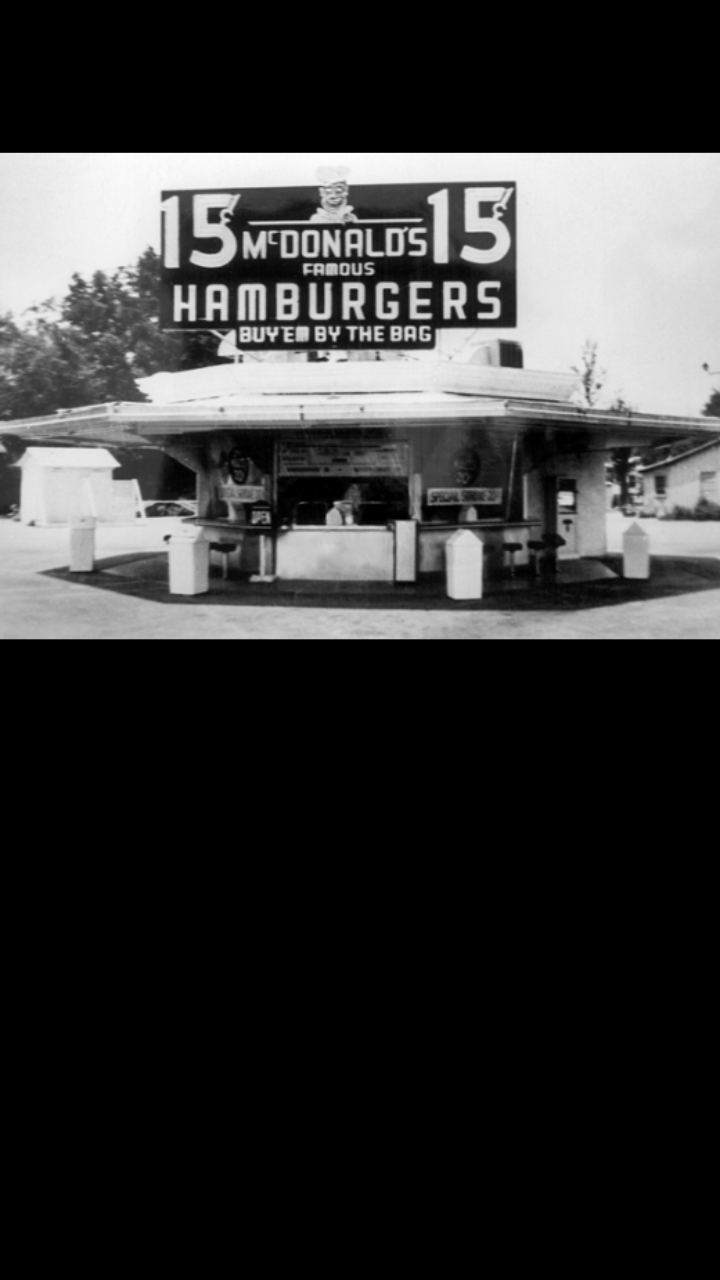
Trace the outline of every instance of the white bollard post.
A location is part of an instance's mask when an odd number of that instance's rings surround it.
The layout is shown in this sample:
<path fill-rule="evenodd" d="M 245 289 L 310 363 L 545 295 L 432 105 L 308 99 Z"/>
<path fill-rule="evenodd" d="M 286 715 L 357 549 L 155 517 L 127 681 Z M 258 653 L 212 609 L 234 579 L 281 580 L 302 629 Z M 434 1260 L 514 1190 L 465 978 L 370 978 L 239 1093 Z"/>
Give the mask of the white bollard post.
<path fill-rule="evenodd" d="M 646 580 L 650 578 L 650 563 L 649 538 L 637 522 L 634 522 L 625 533 L 623 540 L 623 575 L 625 579 L 638 580 Z"/>
<path fill-rule="evenodd" d="M 397 520 L 394 525 L 394 578 L 396 583 L 413 583 L 417 581 L 417 556 L 418 538 L 417 523 L 413 521 Z"/>
<path fill-rule="evenodd" d="M 260 583 L 271 584 L 277 581 L 276 575 L 269 571 L 272 567 L 268 560 L 268 554 L 272 559 L 272 542 L 267 543 L 265 534 L 261 533 L 259 537 L 260 546 L 259 551 L 260 562 L 258 574 L 251 575 L 250 580 L 251 583 Z"/>
<path fill-rule="evenodd" d="M 457 600 L 468 600 L 483 599 L 483 557 L 484 545 L 482 539 L 468 530 L 462 530 L 452 535 L 446 544 L 447 594 L 449 598 Z"/>
<path fill-rule="evenodd" d="M 74 517 L 70 523 L 70 559 L 69 572 L 74 573 L 88 573 L 94 571 L 96 518 L 92 517 Z"/>
<path fill-rule="evenodd" d="M 169 586 L 170 594 L 179 595 L 195 595 L 208 593 L 209 586 L 210 545 L 202 530 L 192 526 L 184 526 L 178 533 L 172 536 L 169 547 Z"/>

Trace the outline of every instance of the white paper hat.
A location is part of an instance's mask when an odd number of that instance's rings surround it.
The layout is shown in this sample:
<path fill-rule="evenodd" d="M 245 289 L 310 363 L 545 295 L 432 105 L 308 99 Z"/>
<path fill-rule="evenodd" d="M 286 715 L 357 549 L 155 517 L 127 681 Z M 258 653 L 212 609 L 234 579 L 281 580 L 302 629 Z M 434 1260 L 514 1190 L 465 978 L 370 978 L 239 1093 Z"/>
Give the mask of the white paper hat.
<path fill-rule="evenodd" d="M 317 170 L 317 177 L 321 186 L 325 187 L 346 181 L 350 173 L 350 169 L 343 167 L 324 167 Z"/>

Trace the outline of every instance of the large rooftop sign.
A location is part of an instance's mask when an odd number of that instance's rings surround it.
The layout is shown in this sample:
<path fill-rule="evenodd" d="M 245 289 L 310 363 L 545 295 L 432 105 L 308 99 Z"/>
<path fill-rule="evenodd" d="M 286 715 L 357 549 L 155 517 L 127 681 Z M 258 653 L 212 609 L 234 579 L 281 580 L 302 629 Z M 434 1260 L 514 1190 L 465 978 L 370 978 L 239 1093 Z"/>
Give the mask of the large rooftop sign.
<path fill-rule="evenodd" d="M 320 170 L 317 187 L 163 192 L 161 209 L 163 226 L 161 324 L 167 330 L 236 331 L 239 347 L 259 350 L 432 348 L 438 329 L 515 328 L 517 321 L 516 184 L 507 182 L 350 187 L 347 170 Z"/>

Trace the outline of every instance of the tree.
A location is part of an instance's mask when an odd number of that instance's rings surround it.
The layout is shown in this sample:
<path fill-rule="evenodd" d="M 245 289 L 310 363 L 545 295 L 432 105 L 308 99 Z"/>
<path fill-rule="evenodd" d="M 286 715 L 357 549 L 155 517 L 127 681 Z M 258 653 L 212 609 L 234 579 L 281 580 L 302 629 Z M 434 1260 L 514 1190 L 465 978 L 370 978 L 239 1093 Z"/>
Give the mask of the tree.
<path fill-rule="evenodd" d="M 606 371 L 599 368 L 598 344 L 589 339 L 585 343 L 581 356 L 582 362 L 581 367 L 572 366 L 572 370 L 580 376 L 586 407 L 591 408 L 597 404 L 607 376 Z"/>
<path fill-rule="evenodd" d="M 580 367 L 573 366 L 573 371 L 579 375 L 586 407 L 594 408 L 598 403 L 607 378 L 607 371 L 600 368 L 599 362 L 598 343 L 588 339 L 583 348 Z M 629 501 L 629 483 L 633 470 L 631 460 L 634 451 L 630 446 L 611 450 L 610 473 L 615 483 L 620 486 L 620 505 L 625 506 Z M 611 411 L 627 416 L 633 412 L 632 407 L 619 395 L 611 407 Z"/>
<path fill-rule="evenodd" d="M 160 330 L 160 257 L 150 246 L 140 257 L 134 267 L 120 268 L 111 278 L 97 271 L 89 283 L 76 273 L 62 307 L 62 319 L 92 345 L 115 338 L 123 347 L 126 361 L 137 377 L 148 376 L 160 371 L 172 372 L 223 363 L 217 356 L 218 340 L 208 333 L 188 334 L 165 333 Z"/>
<path fill-rule="evenodd" d="M 720 389 L 715 388 L 712 393 L 708 402 L 702 410 L 702 416 L 715 417 L 720 418 Z"/>
<path fill-rule="evenodd" d="M 52 300 L 30 310 L 30 324 L 21 329 L 11 316 L 0 316 L 0 419 L 43 416 L 61 409 L 121 400 L 135 402 L 146 399 L 136 386 L 135 378 L 220 363 L 217 354 L 217 339 L 209 334 L 164 334 L 160 329 L 160 257 L 149 247 L 132 267 L 123 267 L 110 276 L 98 270 L 88 281 L 78 274 L 73 275 L 68 292 L 58 307 Z"/>
<path fill-rule="evenodd" d="M 15 331 L 4 350 L 0 370 L 0 415 L 5 419 L 51 414 L 59 409 L 124 399 L 136 401 L 144 399 L 135 384 L 121 342 L 109 335 L 103 335 L 91 345 L 71 328 L 40 320 L 33 329 Z"/>
<path fill-rule="evenodd" d="M 634 455 L 634 447 L 623 447 L 614 449 L 611 453 L 612 471 L 613 479 L 620 487 L 620 506 L 625 507 L 630 501 L 629 483 L 633 472 L 633 466 L 631 460 Z M 627 417 L 632 414 L 633 408 L 619 395 L 611 407 L 611 411 Z"/>

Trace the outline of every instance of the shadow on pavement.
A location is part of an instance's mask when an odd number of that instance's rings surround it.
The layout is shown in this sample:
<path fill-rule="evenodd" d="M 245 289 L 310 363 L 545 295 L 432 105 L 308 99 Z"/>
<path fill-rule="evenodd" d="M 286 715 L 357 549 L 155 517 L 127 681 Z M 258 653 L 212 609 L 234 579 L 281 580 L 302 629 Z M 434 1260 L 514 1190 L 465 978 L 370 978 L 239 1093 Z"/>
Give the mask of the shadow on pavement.
<path fill-rule="evenodd" d="M 661 557 L 653 558 L 650 582 L 626 581 L 619 577 L 592 582 L 532 581 L 520 575 L 516 581 L 490 585 L 482 601 L 452 601 L 446 595 L 443 575 L 436 575 L 407 586 L 364 583 L 279 582 L 272 584 L 255 584 L 239 576 L 223 581 L 218 568 L 211 569 L 209 593 L 196 596 L 170 596 L 168 586 L 168 561 L 166 553 L 135 553 L 99 560 L 94 573 L 71 573 L 66 569 L 45 570 L 42 576 L 173 606 L 275 607 L 396 609 L 474 612 L 492 611 L 515 612 L 570 612 L 720 589 L 720 560 Z M 588 563 L 602 564 L 617 574 L 622 573 L 622 557 L 609 555 Z"/>

